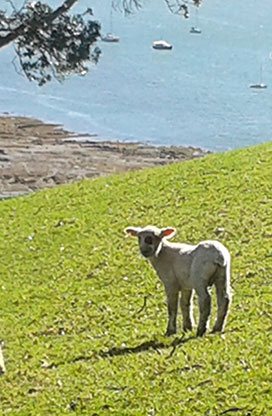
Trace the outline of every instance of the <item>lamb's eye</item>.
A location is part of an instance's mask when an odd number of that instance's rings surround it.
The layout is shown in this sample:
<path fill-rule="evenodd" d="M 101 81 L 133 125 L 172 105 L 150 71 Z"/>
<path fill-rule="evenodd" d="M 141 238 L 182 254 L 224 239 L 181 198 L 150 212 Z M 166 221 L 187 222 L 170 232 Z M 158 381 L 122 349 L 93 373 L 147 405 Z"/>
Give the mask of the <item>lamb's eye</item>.
<path fill-rule="evenodd" d="M 152 238 L 153 237 L 148 236 L 144 238 L 146 239 L 144 240 L 146 244 L 147 244 L 151 245 L 153 241 Z"/>

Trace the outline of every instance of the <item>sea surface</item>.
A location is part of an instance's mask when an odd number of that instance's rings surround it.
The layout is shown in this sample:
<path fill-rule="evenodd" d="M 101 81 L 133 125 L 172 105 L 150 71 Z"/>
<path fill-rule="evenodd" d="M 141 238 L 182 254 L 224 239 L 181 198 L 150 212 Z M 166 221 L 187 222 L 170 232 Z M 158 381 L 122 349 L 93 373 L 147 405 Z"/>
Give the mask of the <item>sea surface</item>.
<path fill-rule="evenodd" d="M 16 115 L 31 116 L 45 121 L 63 124 L 65 128 L 81 133 L 97 134 L 101 139 L 125 141 L 138 141 L 156 145 L 190 145 L 214 151 L 226 151 L 272 140 L 272 0 L 248 0 L 243 2 L 235 0 L 203 0 L 203 4 L 197 14 L 193 8 L 189 21 L 169 12 L 163 0 L 143 0 L 143 8 L 130 17 L 125 17 L 123 13 L 115 11 L 110 19 L 110 0 L 79 0 L 74 12 L 82 11 L 87 7 L 92 7 L 95 19 L 101 22 L 103 34 L 111 30 L 121 38 L 118 44 L 99 42 L 102 52 L 99 64 L 91 67 L 87 77 L 73 76 L 61 84 L 55 81 L 43 87 L 38 87 L 16 72 L 12 61 L 15 54 L 12 46 L 0 51 L 0 113 L 6 112 Z M 152 49 L 152 41 L 164 39 L 173 45 L 172 51 L 156 51 Z M 264 90 L 252 90 L 249 85 L 261 82 L 261 78 L 268 88 Z M 197 25 L 203 32 L 199 35 L 190 33 L 190 27 Z M 47 0 L 54 7 L 59 6 L 61 0 Z M 12 0 L 15 5 L 20 6 L 24 0 Z"/>

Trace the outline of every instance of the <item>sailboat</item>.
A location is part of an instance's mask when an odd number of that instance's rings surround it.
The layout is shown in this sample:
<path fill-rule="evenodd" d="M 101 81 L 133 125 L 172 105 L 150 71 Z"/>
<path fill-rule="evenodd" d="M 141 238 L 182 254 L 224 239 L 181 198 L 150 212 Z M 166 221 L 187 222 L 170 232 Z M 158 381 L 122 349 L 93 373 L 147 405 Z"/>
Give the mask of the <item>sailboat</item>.
<path fill-rule="evenodd" d="M 262 76 L 263 68 L 261 64 L 260 69 L 260 82 L 256 84 L 251 84 L 249 87 L 253 89 L 266 89 L 267 87 L 267 85 L 263 83 L 262 78 Z"/>
<path fill-rule="evenodd" d="M 190 32 L 190 33 L 195 34 L 201 34 L 202 32 L 198 25 L 198 8 L 196 8 L 195 13 L 195 19 L 196 25 L 191 27 Z"/>
<path fill-rule="evenodd" d="M 101 38 L 103 42 L 115 43 L 119 42 L 120 38 L 117 36 L 113 34 L 113 24 L 112 20 L 113 18 L 112 14 L 112 10 L 111 8 L 110 17 L 110 32 L 109 32 L 104 36 Z"/>

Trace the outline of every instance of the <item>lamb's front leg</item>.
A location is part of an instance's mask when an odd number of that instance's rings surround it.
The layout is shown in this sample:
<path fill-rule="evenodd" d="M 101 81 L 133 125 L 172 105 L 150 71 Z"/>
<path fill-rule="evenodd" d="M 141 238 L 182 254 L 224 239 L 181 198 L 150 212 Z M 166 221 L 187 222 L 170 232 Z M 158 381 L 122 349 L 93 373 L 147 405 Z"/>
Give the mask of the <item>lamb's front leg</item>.
<path fill-rule="evenodd" d="M 196 291 L 198 296 L 199 310 L 199 321 L 197 331 L 197 336 L 203 336 L 206 332 L 211 311 L 211 297 L 206 287 L 202 287 L 204 288 L 199 289 L 201 288 L 196 289 Z"/>
<path fill-rule="evenodd" d="M 168 324 L 165 336 L 169 336 L 176 333 L 177 328 L 176 327 L 177 316 L 178 304 L 178 296 L 179 292 L 177 291 L 170 290 L 166 290 L 167 299 L 168 315 Z"/>
<path fill-rule="evenodd" d="M 183 290 L 181 296 L 180 303 L 183 319 L 183 330 L 185 331 L 190 330 L 191 332 L 193 325 L 192 306 L 192 299 L 193 291 L 191 290 Z"/>

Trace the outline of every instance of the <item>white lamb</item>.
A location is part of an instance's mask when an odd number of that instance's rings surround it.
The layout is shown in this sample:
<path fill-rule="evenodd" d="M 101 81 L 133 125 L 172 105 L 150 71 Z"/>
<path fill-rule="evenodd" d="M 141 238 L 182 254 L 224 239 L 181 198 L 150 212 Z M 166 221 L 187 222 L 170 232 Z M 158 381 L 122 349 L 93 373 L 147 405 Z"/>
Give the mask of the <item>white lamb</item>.
<path fill-rule="evenodd" d="M 4 374 L 6 370 L 5 368 L 4 359 L 2 352 L 1 345 L 0 347 L 0 375 Z"/>
<path fill-rule="evenodd" d="M 167 239 L 174 236 L 176 232 L 175 228 L 169 227 L 161 229 L 153 226 L 148 226 L 144 228 L 131 227 L 125 228 L 125 232 L 138 238 L 140 251 L 142 255 L 148 259 L 155 270 L 158 276 L 164 285 L 167 298 L 168 314 L 168 324 L 166 334 L 168 336 L 176 333 L 176 327 L 179 291 L 181 293 L 180 304 L 183 317 L 183 331 L 192 330 L 193 325 L 192 308 L 192 299 L 193 291 L 195 291 L 198 297 L 199 311 L 199 321 L 197 329 L 197 336 L 202 336 L 206 332 L 211 311 L 211 297 L 208 289 L 214 284 L 216 289 L 217 303 L 217 319 L 213 328 L 212 332 L 221 332 L 224 327 L 231 299 L 230 276 L 230 265 L 231 263 L 230 254 L 226 247 L 217 241 L 205 241 L 201 242 L 197 245 L 191 245 L 180 243 L 172 243 L 167 241 Z"/>

